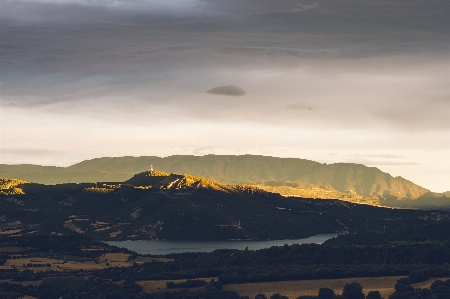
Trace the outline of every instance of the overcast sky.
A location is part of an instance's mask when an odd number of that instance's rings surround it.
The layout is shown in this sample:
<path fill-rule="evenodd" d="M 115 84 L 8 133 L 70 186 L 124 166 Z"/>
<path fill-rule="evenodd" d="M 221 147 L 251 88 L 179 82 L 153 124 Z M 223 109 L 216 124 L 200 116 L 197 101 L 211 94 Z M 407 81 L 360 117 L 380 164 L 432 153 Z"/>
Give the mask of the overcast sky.
<path fill-rule="evenodd" d="M 351 162 L 374 166 L 395 176 L 399 175 L 433 191 L 450 191 L 450 1 L 384 0 L 377 1 L 345 0 L 312 1 L 264 0 L 46 0 L 14 1 L 0 0 L 0 163 L 14 164 L 25 163 L 67 166 L 85 159 L 104 156 L 124 156 L 191 154 L 253 154 L 310 159 L 326 163 Z"/>

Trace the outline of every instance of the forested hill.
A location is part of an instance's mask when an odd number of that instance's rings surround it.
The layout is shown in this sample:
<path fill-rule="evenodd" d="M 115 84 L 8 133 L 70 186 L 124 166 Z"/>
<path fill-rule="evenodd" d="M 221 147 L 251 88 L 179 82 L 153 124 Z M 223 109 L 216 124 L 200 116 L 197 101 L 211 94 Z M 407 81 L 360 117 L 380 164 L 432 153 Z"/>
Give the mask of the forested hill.
<path fill-rule="evenodd" d="M 404 198 L 415 199 L 430 191 L 401 177 L 394 177 L 374 167 L 369 167 L 359 164 L 346 163 L 324 164 L 308 160 L 295 158 L 281 158 L 251 155 L 233 156 L 218 155 L 192 156 L 177 155 L 163 158 L 153 156 L 135 157 L 109 157 L 87 160 L 65 168 L 57 167 L 30 165 L 0 165 L 0 177 L 16 178 L 44 184 L 55 183 L 108 181 L 124 181 L 132 177 L 132 175 L 149 169 L 151 165 L 159 170 L 167 172 L 187 173 L 231 184 L 276 184 L 280 182 L 290 184 L 307 183 L 342 192 L 352 191 L 359 195 L 384 197 L 391 196 L 402 199 Z"/>
<path fill-rule="evenodd" d="M 202 240 L 252 239 L 256 240 L 301 238 L 323 233 L 347 232 L 358 232 L 362 230 L 379 231 L 410 225 L 418 225 L 450 218 L 450 213 L 382 208 L 353 204 L 336 200 L 319 200 L 299 198 L 287 198 L 252 187 L 240 185 L 231 186 L 197 176 L 152 171 L 141 173 L 124 183 L 99 182 L 95 183 L 47 185 L 35 184 L 20 180 L 2 179 L 0 198 L 0 227 L 2 234 L 17 235 L 37 233 L 64 233 L 69 230 L 100 240 L 142 239 Z"/>

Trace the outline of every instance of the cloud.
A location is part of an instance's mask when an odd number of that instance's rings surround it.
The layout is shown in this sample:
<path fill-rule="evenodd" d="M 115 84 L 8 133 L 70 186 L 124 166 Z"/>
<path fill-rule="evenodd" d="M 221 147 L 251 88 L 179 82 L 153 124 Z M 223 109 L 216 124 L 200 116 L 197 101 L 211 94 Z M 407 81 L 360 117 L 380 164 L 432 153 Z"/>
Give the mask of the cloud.
<path fill-rule="evenodd" d="M 212 147 L 197 147 L 192 149 L 192 154 L 195 155 L 201 155 L 214 154 L 214 148 Z"/>
<path fill-rule="evenodd" d="M 295 12 L 303 12 L 308 10 L 317 8 L 318 7 L 318 3 L 308 4 L 298 4 L 297 2 L 297 7 L 294 8 L 290 11 Z"/>
<path fill-rule="evenodd" d="M 411 166 L 420 165 L 420 163 L 416 162 L 406 162 L 408 161 L 403 162 L 384 160 L 374 160 L 363 158 L 349 158 L 351 159 L 346 159 L 345 162 L 349 163 L 353 163 L 362 164 L 368 166 L 385 166 L 389 165 L 394 166 Z"/>
<path fill-rule="evenodd" d="M 390 154 L 355 154 L 357 155 L 352 155 L 353 158 L 358 158 L 362 157 L 367 158 L 383 158 L 400 159 L 406 159 L 406 157 L 398 155 Z"/>
<path fill-rule="evenodd" d="M 301 103 L 297 102 L 299 103 L 293 103 L 286 105 L 287 110 L 288 109 L 295 110 L 299 110 L 312 111 L 318 109 L 315 106 L 307 103 Z"/>
<path fill-rule="evenodd" d="M 62 151 L 53 150 L 45 149 L 31 149 L 11 148 L 3 148 L 1 149 L 0 150 L 0 154 L 5 155 L 11 155 L 32 156 L 42 156 L 53 155 L 57 155 L 62 153 Z"/>
<path fill-rule="evenodd" d="M 211 89 L 206 92 L 207 93 L 212 95 L 216 95 L 235 96 L 242 96 L 246 94 L 245 90 L 240 87 L 233 85 L 223 85 Z"/>
<path fill-rule="evenodd" d="M 69 140 L 74 140 L 68 149 L 92 155 L 92 147 L 100 155 L 134 154 L 143 140 L 152 140 L 151 154 L 173 154 L 181 140 L 190 144 L 189 153 L 196 147 L 211 151 L 239 145 L 242 152 L 258 153 L 262 148 L 275 151 L 270 155 L 290 153 L 307 158 L 306 152 L 334 151 L 345 159 L 365 161 L 369 165 L 415 165 L 413 161 L 421 162 L 419 167 L 391 167 L 408 171 L 421 179 L 431 165 L 444 166 L 442 171 L 429 171 L 430 182 L 442 181 L 448 191 L 449 159 L 435 159 L 447 155 L 450 112 L 449 41 L 450 1 L 388 0 L 370 1 L 318 0 L 135 0 L 30 0 L 10 1 L 0 0 L 0 76 L 1 80 L 0 123 L 2 144 L 19 149 L 27 145 L 32 149 L 40 144 L 57 149 Z M 212 101 L 207 89 L 219 83 L 242 85 L 248 93 L 238 105 L 230 105 L 230 101 Z M 18 150 L 14 161 L 40 160 L 52 156 L 25 156 L 26 151 Z M 408 156 L 404 158 L 369 154 L 385 152 Z M 237 95 L 226 89 L 212 94 Z M 95 146 L 85 140 L 87 135 L 97 142 Z M 191 126 L 190 135 L 180 128 Z M 351 157 L 351 153 L 368 155 Z M 24 143 L 16 143 L 18 135 Z M 233 135 L 223 138 L 231 130 Z"/>

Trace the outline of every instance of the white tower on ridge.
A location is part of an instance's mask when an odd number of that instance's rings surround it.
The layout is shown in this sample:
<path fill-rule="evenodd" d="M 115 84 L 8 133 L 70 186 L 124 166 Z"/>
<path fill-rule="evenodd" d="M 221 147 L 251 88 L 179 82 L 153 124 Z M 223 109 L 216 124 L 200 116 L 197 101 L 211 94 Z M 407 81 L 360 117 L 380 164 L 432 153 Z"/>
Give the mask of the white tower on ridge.
<path fill-rule="evenodd" d="M 153 174 L 153 167 L 151 164 L 149 172 L 149 176 L 152 176 Z"/>

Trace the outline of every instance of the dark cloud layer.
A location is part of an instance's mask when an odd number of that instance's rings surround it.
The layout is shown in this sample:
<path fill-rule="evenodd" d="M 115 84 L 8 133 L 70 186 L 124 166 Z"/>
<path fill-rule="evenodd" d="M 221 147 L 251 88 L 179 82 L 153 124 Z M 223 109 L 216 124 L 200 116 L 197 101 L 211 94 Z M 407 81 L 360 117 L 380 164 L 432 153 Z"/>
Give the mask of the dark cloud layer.
<path fill-rule="evenodd" d="M 19 67 L 28 66 L 49 70 L 98 69 L 135 68 L 156 71 L 177 67 L 201 67 L 214 61 L 219 65 L 244 64 L 248 65 L 289 64 L 299 58 L 327 59 L 377 57 L 398 53 L 448 52 L 450 31 L 449 26 L 450 4 L 445 1 L 427 1 L 425 6 L 422 1 L 316 1 L 223 1 L 191 1 L 189 9 L 179 5 L 156 5 L 154 1 L 118 1 L 119 5 L 113 6 L 110 1 L 74 1 L 67 4 L 3 1 L 0 13 L 1 26 L 1 61 L 3 66 Z"/>
<path fill-rule="evenodd" d="M 211 89 L 207 91 L 208 94 L 215 95 L 235 96 L 242 96 L 246 94 L 245 90 L 238 86 L 232 85 L 223 85 Z"/>

